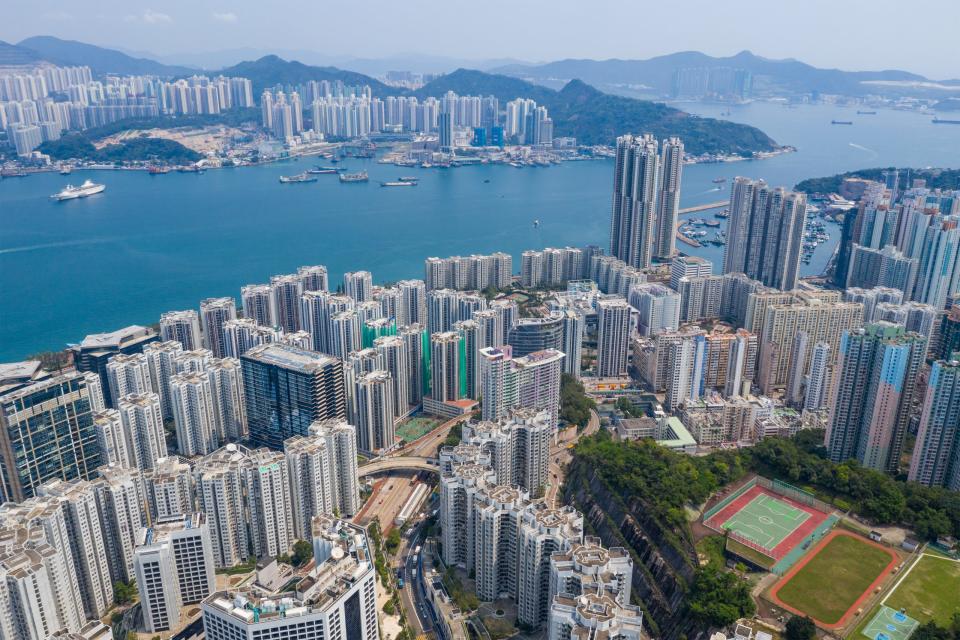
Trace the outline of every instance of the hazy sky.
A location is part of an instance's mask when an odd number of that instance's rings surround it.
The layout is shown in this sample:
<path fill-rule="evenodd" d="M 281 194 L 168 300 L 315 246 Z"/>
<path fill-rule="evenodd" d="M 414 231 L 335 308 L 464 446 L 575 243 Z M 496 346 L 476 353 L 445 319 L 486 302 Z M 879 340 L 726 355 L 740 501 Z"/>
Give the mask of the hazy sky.
<path fill-rule="evenodd" d="M 566 58 L 643 58 L 694 48 L 713 55 L 730 55 L 744 48 L 770 58 L 793 57 L 818 66 L 852 70 L 901 68 L 939 79 L 960 77 L 960 0 L 658 0 L 384 0 L 151 0 L 1 0 L 0 39 L 15 42 L 32 35 L 48 35 L 163 55 L 249 47 L 260 49 L 304 49 L 334 55 L 377 57 L 413 52 L 471 59 L 510 58 L 538 61 Z"/>

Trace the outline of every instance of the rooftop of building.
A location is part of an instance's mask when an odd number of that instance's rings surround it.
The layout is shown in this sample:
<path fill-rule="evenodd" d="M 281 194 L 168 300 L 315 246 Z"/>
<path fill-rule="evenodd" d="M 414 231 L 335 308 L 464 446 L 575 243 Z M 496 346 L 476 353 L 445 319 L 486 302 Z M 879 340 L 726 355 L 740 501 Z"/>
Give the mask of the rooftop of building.
<path fill-rule="evenodd" d="M 49 377 L 50 374 L 42 370 L 42 363 L 37 360 L 26 361 L 0 364 L 0 394 L 10 391 L 44 378 Z"/>
<path fill-rule="evenodd" d="M 158 522 L 149 527 L 144 527 L 137 533 L 137 547 L 167 543 L 175 534 L 185 531 L 198 529 L 206 523 L 206 516 L 201 511 L 167 519 Z"/>
<path fill-rule="evenodd" d="M 241 356 L 242 359 L 255 361 L 304 373 L 313 373 L 327 367 L 336 362 L 337 358 L 291 345 L 280 343 L 270 343 L 254 347 Z"/>
<path fill-rule="evenodd" d="M 372 571 L 371 555 L 365 530 L 346 521 L 318 515 L 312 522 L 315 555 L 315 568 L 289 591 L 280 593 L 270 593 L 255 586 L 213 593 L 203 601 L 203 608 L 228 614 L 242 624 L 251 624 L 324 612 L 329 605 L 352 588 Z"/>
<path fill-rule="evenodd" d="M 117 349 L 121 348 L 127 344 L 141 338 L 151 337 L 156 334 L 149 328 L 137 325 L 132 325 L 107 333 L 93 334 L 86 336 L 78 346 L 82 350 L 94 350 L 102 348 L 108 348 Z"/>

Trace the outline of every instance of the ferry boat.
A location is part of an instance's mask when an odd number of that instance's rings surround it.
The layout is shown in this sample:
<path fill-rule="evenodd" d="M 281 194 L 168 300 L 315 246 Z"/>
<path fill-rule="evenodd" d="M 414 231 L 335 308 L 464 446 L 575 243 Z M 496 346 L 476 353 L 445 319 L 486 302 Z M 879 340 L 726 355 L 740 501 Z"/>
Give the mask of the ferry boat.
<path fill-rule="evenodd" d="M 305 172 L 291 176 L 280 176 L 279 181 L 284 184 L 297 183 L 316 182 L 318 178 L 312 177 Z"/>
<path fill-rule="evenodd" d="M 315 167 L 307 170 L 307 174 L 335 174 L 340 172 L 340 169 L 335 167 L 319 166 L 315 166 Z"/>
<path fill-rule="evenodd" d="M 396 187 L 417 186 L 418 183 L 415 181 L 404 181 L 389 181 L 379 183 L 383 187 Z"/>
<path fill-rule="evenodd" d="M 418 182 L 418 177 L 412 176 L 401 176 L 397 179 L 404 182 Z"/>
<path fill-rule="evenodd" d="M 853 122 L 851 121 L 835 120 L 831 120 L 831 124 L 834 125 L 853 125 Z"/>
<path fill-rule="evenodd" d="M 87 180 L 78 187 L 71 185 L 67 185 L 63 190 L 56 194 L 50 196 L 50 198 L 57 201 L 61 201 L 87 197 L 104 191 L 106 185 L 94 183 L 91 180 Z"/>
<path fill-rule="evenodd" d="M 339 178 L 340 182 L 344 183 L 367 182 L 369 179 L 367 171 L 361 171 L 356 173 L 340 173 Z"/>

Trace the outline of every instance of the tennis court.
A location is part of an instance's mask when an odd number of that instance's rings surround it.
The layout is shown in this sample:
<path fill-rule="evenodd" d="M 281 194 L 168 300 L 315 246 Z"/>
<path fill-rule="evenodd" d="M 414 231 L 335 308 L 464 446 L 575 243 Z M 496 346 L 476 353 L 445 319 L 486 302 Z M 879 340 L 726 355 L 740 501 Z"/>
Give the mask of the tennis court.
<path fill-rule="evenodd" d="M 919 625 L 919 622 L 901 612 L 886 606 L 881 606 L 879 611 L 863 630 L 862 634 L 872 640 L 907 640 Z"/>
<path fill-rule="evenodd" d="M 782 500 L 766 493 L 760 493 L 722 524 L 722 528 L 733 531 L 766 549 L 773 550 L 812 516 L 809 512 L 791 505 Z"/>

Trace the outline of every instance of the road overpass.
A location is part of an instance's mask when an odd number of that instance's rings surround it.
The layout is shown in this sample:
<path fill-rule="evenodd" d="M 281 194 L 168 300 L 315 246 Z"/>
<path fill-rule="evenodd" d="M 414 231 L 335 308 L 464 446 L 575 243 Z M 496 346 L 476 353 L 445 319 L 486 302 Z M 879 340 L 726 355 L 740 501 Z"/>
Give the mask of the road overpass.
<path fill-rule="evenodd" d="M 402 471 L 406 470 L 425 471 L 439 473 L 439 467 L 437 462 L 434 458 L 430 458 L 411 456 L 399 456 L 382 459 L 368 464 L 363 465 L 358 468 L 359 476 L 363 477 L 391 471 Z"/>

